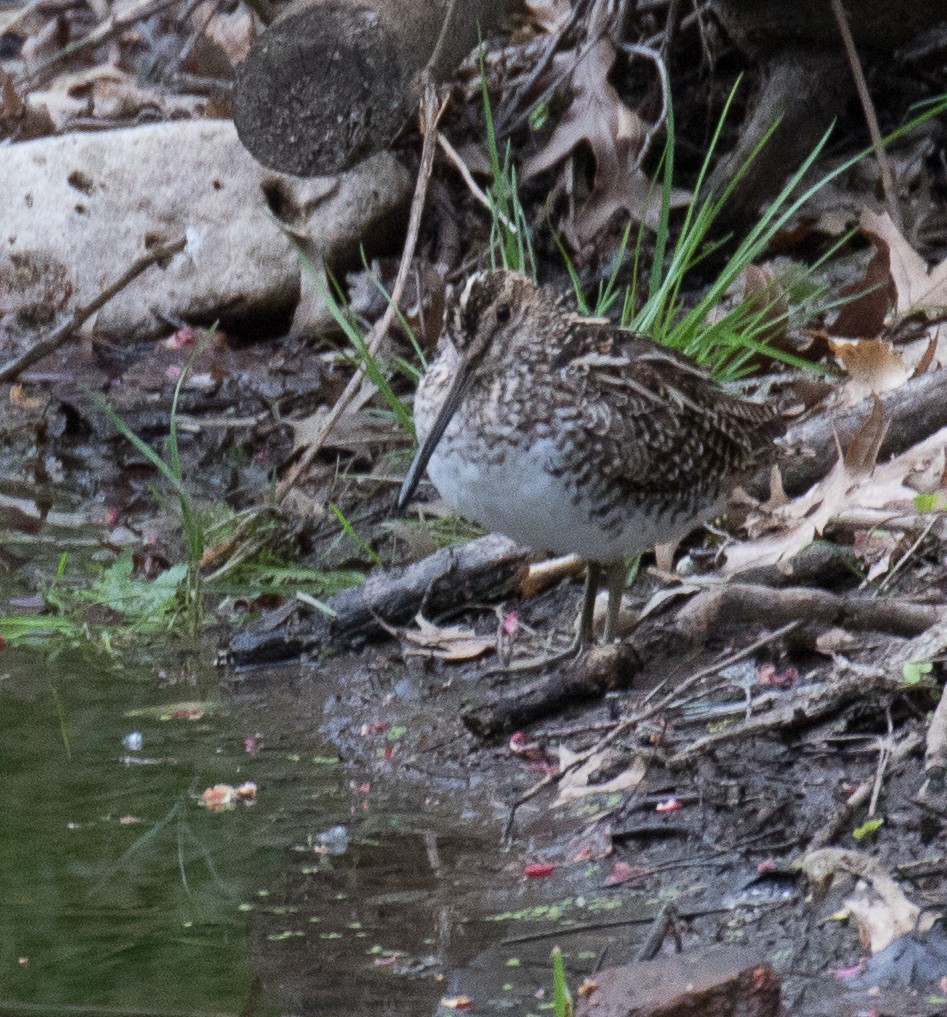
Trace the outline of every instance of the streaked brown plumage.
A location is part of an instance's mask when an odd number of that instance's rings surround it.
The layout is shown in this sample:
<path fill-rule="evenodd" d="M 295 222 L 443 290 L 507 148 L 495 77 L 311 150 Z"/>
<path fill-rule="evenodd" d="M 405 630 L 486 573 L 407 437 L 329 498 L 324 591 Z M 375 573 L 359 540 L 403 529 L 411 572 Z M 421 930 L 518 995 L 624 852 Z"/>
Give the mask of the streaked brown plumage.
<path fill-rule="evenodd" d="M 776 414 L 769 407 L 728 395 L 691 361 L 602 320 L 583 319 L 563 309 L 554 296 L 520 274 L 501 269 L 472 277 L 453 311 L 440 351 L 419 385 L 414 407 L 420 447 L 402 488 L 399 505 L 404 506 L 426 466 L 441 495 L 463 515 L 536 549 L 577 553 L 591 561 L 618 567 L 624 557 L 676 539 L 719 512 L 730 490 L 772 450 Z M 618 602 L 610 605 L 610 617 L 617 613 Z"/>

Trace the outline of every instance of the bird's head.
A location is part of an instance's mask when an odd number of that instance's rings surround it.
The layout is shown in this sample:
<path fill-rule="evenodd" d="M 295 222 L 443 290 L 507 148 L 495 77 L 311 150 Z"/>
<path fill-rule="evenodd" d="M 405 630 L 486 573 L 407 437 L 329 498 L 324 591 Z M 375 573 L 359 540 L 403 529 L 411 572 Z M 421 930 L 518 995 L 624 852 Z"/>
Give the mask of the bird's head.
<path fill-rule="evenodd" d="M 447 330 L 450 340 L 466 365 L 475 366 L 491 353 L 501 353 L 516 345 L 517 336 L 541 292 L 535 283 L 526 275 L 507 269 L 480 272 L 470 277 L 448 313 Z"/>

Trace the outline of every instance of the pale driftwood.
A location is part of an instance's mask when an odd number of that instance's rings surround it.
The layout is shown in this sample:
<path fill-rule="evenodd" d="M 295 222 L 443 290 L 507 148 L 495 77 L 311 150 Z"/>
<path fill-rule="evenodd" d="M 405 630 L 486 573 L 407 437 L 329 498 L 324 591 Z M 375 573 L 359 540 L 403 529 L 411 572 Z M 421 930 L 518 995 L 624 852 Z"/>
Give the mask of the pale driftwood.
<path fill-rule="evenodd" d="M 305 176 L 333 175 L 389 145 L 408 122 L 422 95 L 424 70 L 434 82 L 443 81 L 478 43 L 478 31 L 486 36 L 505 14 L 508 0 L 434 0 L 425 4 L 412 0 L 296 0 L 263 32 L 238 70 L 234 101 L 234 119 L 242 142 L 259 161 L 274 169 Z"/>
<path fill-rule="evenodd" d="M 327 645 L 355 646 L 387 634 L 388 627 L 408 624 L 419 612 L 430 618 L 482 598 L 501 597 L 517 587 L 529 553 L 506 538 L 491 534 L 456 548 L 445 548 L 422 560 L 402 568 L 376 571 L 365 583 L 337 594 L 326 603 L 333 616 L 297 604 L 273 613 L 258 624 L 234 637 L 221 661 L 239 667 L 264 664 L 298 657 Z"/>

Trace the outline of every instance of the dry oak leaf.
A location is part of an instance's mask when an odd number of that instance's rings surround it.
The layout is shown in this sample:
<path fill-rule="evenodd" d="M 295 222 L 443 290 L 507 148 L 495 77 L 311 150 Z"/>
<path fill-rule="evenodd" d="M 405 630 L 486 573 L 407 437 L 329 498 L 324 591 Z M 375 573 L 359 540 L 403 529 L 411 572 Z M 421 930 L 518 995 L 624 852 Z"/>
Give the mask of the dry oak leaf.
<path fill-rule="evenodd" d="M 947 259 L 929 270 L 924 260 L 911 246 L 886 213 L 879 214 L 865 208 L 861 217 L 861 228 L 878 248 L 884 246 L 888 251 L 889 269 L 896 293 L 896 313 L 901 316 L 916 308 L 947 307 Z"/>
<path fill-rule="evenodd" d="M 615 59 L 615 48 L 606 38 L 594 44 L 576 65 L 571 78 L 572 100 L 543 149 L 527 160 L 523 167 L 523 178 L 528 179 L 552 167 L 585 141 L 591 147 L 596 163 L 594 183 L 588 199 L 576 214 L 574 232 L 577 243 L 582 246 L 598 235 L 617 211 L 625 211 L 635 220 L 655 228 L 660 213 L 661 191 L 638 166 L 638 159 L 652 127 L 624 104 L 607 78 Z M 670 197 L 671 207 L 679 207 L 691 199 L 688 191 L 673 189 Z M 573 52 L 556 58 L 560 63 L 576 59 Z"/>
<path fill-rule="evenodd" d="M 899 387 L 911 377 L 912 369 L 890 341 L 879 339 L 859 339 L 851 340 L 829 339 L 829 347 L 849 375 L 845 403 L 857 403 L 872 393 L 877 394 Z"/>
<path fill-rule="evenodd" d="M 417 630 L 404 630 L 400 633 L 404 640 L 417 649 L 409 648 L 404 650 L 405 655 L 416 656 L 431 656 L 447 661 L 464 661 L 474 659 L 495 648 L 495 638 L 477 636 L 472 629 L 461 626 L 451 626 L 439 627 L 418 614 L 415 619 L 418 626 Z"/>
<path fill-rule="evenodd" d="M 727 549 L 725 562 L 721 570 L 723 575 L 731 576 L 749 568 L 773 565 L 790 559 L 819 537 L 830 520 L 846 508 L 883 498 L 883 504 L 895 497 L 903 497 L 907 490 L 903 484 L 903 473 L 896 477 L 885 476 L 886 483 L 880 482 L 877 475 L 873 476 L 877 454 L 890 422 L 881 402 L 875 396 L 872 409 L 861 428 L 828 475 L 811 487 L 807 492 L 772 511 L 769 518 L 770 532 L 757 538 L 736 543 Z M 748 527 L 758 528 L 758 523 L 748 520 Z"/>
<path fill-rule="evenodd" d="M 925 913 L 909 899 L 901 888 L 879 861 L 863 852 L 851 849 L 823 848 L 810 852 L 801 859 L 801 867 L 805 876 L 812 884 L 817 898 L 824 896 L 837 873 L 847 873 L 869 885 L 874 896 L 868 897 L 867 888 L 858 890 L 860 896 L 847 900 L 846 905 L 858 921 L 865 946 L 874 954 L 885 948 L 898 936 L 916 931 L 927 932 L 941 915 L 931 910 Z"/>
<path fill-rule="evenodd" d="M 889 269 L 888 245 L 883 244 L 877 247 L 867 266 L 863 280 L 842 290 L 842 296 L 851 298 L 842 307 L 829 329 L 832 335 L 846 337 L 874 337 L 883 331 L 887 316 L 897 297 Z"/>
<path fill-rule="evenodd" d="M 564 746 L 558 748 L 560 772 L 566 771 L 559 784 L 559 793 L 554 804 L 559 805 L 585 796 L 597 794 L 608 794 L 634 789 L 640 786 L 646 776 L 647 764 L 641 756 L 634 756 L 627 767 L 610 780 L 597 784 L 589 784 L 590 779 L 596 772 L 621 760 L 621 754 L 613 750 L 604 750 L 594 754 L 582 765 L 569 769 L 579 756 Z"/>

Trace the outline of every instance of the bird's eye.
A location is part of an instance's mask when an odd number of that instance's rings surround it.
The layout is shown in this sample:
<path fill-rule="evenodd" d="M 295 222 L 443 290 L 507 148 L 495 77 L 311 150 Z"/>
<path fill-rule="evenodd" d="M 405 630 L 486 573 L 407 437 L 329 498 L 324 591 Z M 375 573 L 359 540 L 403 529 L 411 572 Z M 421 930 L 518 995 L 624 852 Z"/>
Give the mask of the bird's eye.
<path fill-rule="evenodd" d="M 507 304 L 501 304 L 497 307 L 496 314 L 496 319 L 499 325 L 505 324 L 510 320 L 511 314 L 511 307 Z"/>

